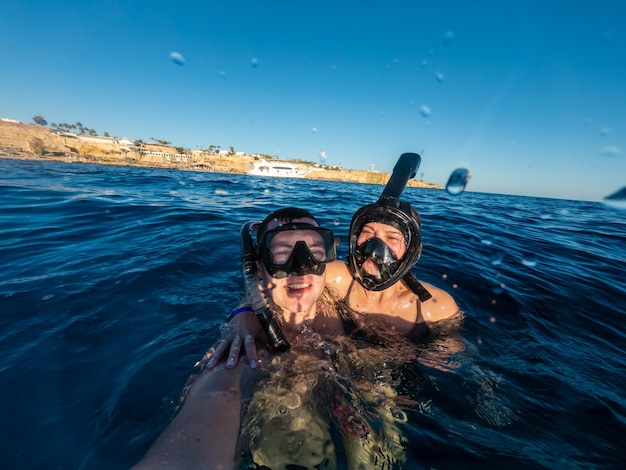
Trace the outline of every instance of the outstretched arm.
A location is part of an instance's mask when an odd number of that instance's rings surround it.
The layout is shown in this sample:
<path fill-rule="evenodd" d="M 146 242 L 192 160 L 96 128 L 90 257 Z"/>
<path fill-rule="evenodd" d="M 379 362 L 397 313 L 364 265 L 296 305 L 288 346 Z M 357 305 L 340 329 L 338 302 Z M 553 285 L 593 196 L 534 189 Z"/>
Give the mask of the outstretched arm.
<path fill-rule="evenodd" d="M 235 461 L 240 423 L 241 404 L 240 379 L 245 364 L 241 364 L 235 371 L 228 371 L 223 366 L 210 371 L 205 370 L 193 384 L 180 411 L 155 442 L 141 461 L 133 467 L 134 470 L 155 469 L 204 468 L 227 469 L 237 468 Z"/>

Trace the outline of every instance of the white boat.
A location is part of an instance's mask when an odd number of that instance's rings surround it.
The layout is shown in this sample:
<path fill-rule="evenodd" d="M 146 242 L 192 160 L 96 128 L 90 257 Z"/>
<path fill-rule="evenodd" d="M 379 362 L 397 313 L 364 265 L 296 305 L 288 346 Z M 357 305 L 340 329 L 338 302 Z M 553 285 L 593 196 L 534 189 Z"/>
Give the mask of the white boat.
<path fill-rule="evenodd" d="M 299 178 L 303 178 L 308 172 L 300 169 L 294 164 L 282 162 L 269 162 L 263 159 L 259 162 L 253 163 L 247 173 L 248 175 L 257 176 L 288 177 Z"/>

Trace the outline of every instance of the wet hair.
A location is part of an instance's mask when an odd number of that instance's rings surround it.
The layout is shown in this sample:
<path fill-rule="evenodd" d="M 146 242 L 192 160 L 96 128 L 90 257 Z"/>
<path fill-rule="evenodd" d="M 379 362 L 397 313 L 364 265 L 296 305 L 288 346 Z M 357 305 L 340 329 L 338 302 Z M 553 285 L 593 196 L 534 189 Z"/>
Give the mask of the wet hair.
<path fill-rule="evenodd" d="M 268 225 L 273 221 L 277 221 L 280 223 L 288 223 L 298 219 L 309 218 L 313 220 L 319 227 L 320 225 L 316 218 L 307 210 L 294 207 L 285 207 L 277 210 L 269 214 L 258 227 L 257 234 L 257 243 L 260 241 L 267 230 Z"/>

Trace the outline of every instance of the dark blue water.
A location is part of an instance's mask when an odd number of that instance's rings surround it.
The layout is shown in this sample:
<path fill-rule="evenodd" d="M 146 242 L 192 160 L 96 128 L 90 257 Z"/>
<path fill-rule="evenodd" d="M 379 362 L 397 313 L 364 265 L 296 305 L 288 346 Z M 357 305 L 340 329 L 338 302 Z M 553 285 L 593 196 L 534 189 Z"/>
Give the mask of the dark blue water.
<path fill-rule="evenodd" d="M 235 175 L 0 159 L 0 329 L 1 399 L 0 458 L 3 468 L 116 469 L 133 465 L 167 424 L 193 364 L 217 338 L 224 317 L 241 298 L 238 232 L 242 222 L 260 217 L 283 205 L 300 205 L 309 209 L 344 240 L 339 253 L 345 257 L 346 237 L 351 215 L 360 205 L 375 201 L 382 186 L 300 180 L 264 179 Z M 618 468 L 626 464 L 626 314 L 626 213 L 597 203 L 466 193 L 453 198 L 443 191 L 407 188 L 405 196 L 422 214 L 425 249 L 415 271 L 418 277 L 450 291 L 467 316 L 461 331 L 417 345 L 420 358 L 403 392 L 419 403 L 408 411 L 409 468 Z"/>

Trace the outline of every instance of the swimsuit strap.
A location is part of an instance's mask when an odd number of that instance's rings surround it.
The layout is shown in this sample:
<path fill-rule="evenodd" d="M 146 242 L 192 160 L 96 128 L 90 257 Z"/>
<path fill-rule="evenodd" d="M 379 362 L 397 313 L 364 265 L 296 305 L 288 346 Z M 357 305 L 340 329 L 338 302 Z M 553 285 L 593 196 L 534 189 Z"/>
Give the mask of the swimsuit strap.
<path fill-rule="evenodd" d="M 338 314 L 346 335 L 351 335 L 360 328 L 359 325 L 354 316 L 354 311 L 350 308 L 349 299 L 353 284 L 355 282 L 353 278 L 348 289 L 344 298 L 337 302 L 337 310 Z"/>
<path fill-rule="evenodd" d="M 430 329 L 428 325 L 424 320 L 421 314 L 421 310 L 418 303 L 417 309 L 418 309 L 416 321 L 412 330 L 407 334 L 407 338 L 415 342 L 418 342 L 430 335 Z"/>
<path fill-rule="evenodd" d="M 433 297 L 430 293 L 410 271 L 403 278 L 409 288 L 418 296 L 419 302 L 416 303 L 417 313 L 416 321 L 414 327 L 407 336 L 411 340 L 416 342 L 422 340 L 430 334 L 430 329 L 423 317 L 421 311 L 421 303 L 428 300 Z"/>
<path fill-rule="evenodd" d="M 348 288 L 346 294 L 342 300 L 344 302 L 348 305 L 349 305 L 349 299 L 351 292 L 353 286 L 355 282 L 355 280 L 353 277 Z"/>

